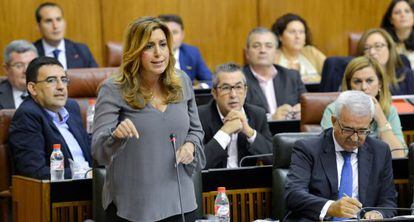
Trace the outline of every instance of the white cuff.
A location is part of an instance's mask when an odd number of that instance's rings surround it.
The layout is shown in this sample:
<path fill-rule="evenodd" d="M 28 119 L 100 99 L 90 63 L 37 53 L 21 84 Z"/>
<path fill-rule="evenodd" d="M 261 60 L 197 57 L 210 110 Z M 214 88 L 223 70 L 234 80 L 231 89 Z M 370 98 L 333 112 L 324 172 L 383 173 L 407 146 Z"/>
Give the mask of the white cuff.
<path fill-rule="evenodd" d="M 248 137 L 247 140 L 251 145 L 255 140 L 257 135 L 257 131 L 255 129 L 254 132 L 253 137 L 252 135 L 249 139 Z"/>
<path fill-rule="evenodd" d="M 328 200 L 325 204 L 321 211 L 321 212 L 319 216 L 320 221 L 323 221 L 331 204 L 335 202 L 331 200 Z"/>
<path fill-rule="evenodd" d="M 231 139 L 230 135 L 229 135 L 223 131 L 221 130 L 219 130 L 214 136 L 213 138 L 219 143 L 221 147 L 225 150 L 228 145 L 231 141 Z"/>

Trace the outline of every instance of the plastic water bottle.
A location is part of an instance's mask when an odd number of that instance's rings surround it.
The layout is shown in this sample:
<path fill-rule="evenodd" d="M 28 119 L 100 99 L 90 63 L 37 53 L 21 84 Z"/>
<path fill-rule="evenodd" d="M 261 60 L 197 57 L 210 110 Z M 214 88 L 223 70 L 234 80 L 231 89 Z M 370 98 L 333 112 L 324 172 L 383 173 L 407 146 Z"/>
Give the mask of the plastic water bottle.
<path fill-rule="evenodd" d="M 227 188 L 223 187 L 218 187 L 218 193 L 216 197 L 214 206 L 215 216 L 218 218 L 219 222 L 230 222 L 230 211 L 229 202 L 225 192 Z"/>
<path fill-rule="evenodd" d="M 55 181 L 64 180 L 64 156 L 62 152 L 61 151 L 61 145 L 59 144 L 53 144 L 53 149 L 52 153 L 50 157 L 50 167 L 51 181 Z"/>
<path fill-rule="evenodd" d="M 88 101 L 89 105 L 87 109 L 86 124 L 87 133 L 90 134 L 94 133 L 93 132 L 93 124 L 95 109 L 95 101 L 92 99 L 91 99 Z"/>

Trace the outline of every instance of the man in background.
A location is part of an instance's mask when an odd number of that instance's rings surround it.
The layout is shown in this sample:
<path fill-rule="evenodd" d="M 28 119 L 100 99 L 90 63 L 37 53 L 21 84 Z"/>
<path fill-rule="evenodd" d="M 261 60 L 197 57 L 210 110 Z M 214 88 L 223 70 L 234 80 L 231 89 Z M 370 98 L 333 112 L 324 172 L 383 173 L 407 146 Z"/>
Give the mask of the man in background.
<path fill-rule="evenodd" d="M 4 51 L 4 62 L 3 67 L 8 78 L 0 83 L 0 109 L 17 109 L 19 106 L 27 96 L 26 87 L 26 77 L 25 73 L 28 65 L 33 59 L 37 57 L 37 51 L 35 47 L 29 42 L 25 40 L 15 40 L 7 45 Z"/>
<path fill-rule="evenodd" d="M 183 43 L 184 35 L 184 25 L 182 19 L 178 15 L 170 14 L 163 15 L 158 16 L 168 27 L 173 35 L 174 45 L 173 51 L 176 62 L 175 67 L 184 71 L 190 77 L 192 81 L 197 80 L 201 82 L 205 81 L 209 82 L 212 79 L 210 71 L 205 64 L 199 51 L 196 47 L 188 45 Z"/>
<path fill-rule="evenodd" d="M 34 44 L 38 50 L 39 56 L 55 57 L 63 66 L 65 70 L 73 68 L 81 68 L 98 67 L 88 47 L 84 44 L 74 42 L 65 38 L 66 23 L 63 15 L 63 11 L 61 7 L 54 3 L 47 2 L 40 5 L 36 10 L 35 15 L 39 30 L 42 36 L 42 38 L 36 41 Z"/>

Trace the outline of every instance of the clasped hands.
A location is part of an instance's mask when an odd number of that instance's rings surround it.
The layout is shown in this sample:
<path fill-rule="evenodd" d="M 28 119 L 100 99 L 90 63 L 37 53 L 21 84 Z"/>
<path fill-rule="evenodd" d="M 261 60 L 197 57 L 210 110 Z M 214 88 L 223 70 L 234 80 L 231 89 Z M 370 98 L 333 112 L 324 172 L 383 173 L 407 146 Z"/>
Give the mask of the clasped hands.
<path fill-rule="evenodd" d="M 254 135 L 254 131 L 249 125 L 246 117 L 244 113 L 240 111 L 234 110 L 232 110 L 224 117 L 223 122 L 224 123 L 221 129 L 223 131 L 229 135 L 236 133 L 242 132 L 244 134 L 249 138 Z"/>
<path fill-rule="evenodd" d="M 329 216 L 341 218 L 356 218 L 357 213 L 361 210 L 362 206 L 362 205 L 357 199 L 345 196 L 338 200 L 332 203 L 328 209 L 327 214 L 327 216 Z M 369 211 L 364 214 L 364 219 L 381 219 L 384 217 L 377 211 Z"/>
<path fill-rule="evenodd" d="M 300 119 L 301 117 L 301 108 L 300 103 L 296 104 L 297 105 L 292 106 L 288 104 L 285 104 L 279 107 L 277 107 L 276 111 L 272 116 L 272 120 L 281 120 Z"/>
<path fill-rule="evenodd" d="M 134 125 L 130 119 L 126 119 L 119 123 L 118 125 L 114 131 L 112 133 L 112 137 L 117 140 L 119 140 L 127 138 L 131 138 L 136 137 L 134 138 L 139 139 L 139 134 Z M 176 152 L 176 155 L 177 163 L 189 164 L 190 163 L 194 160 L 194 153 L 195 147 L 193 143 L 189 142 L 185 142 Z"/>

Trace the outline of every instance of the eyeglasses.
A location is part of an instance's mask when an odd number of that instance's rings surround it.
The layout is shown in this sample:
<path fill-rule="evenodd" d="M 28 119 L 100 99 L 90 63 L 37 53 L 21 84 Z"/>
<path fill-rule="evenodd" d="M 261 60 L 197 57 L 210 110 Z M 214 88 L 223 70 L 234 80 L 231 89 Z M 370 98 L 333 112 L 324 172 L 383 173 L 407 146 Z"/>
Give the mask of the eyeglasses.
<path fill-rule="evenodd" d="M 219 86 L 216 88 L 220 89 L 220 90 L 222 94 L 229 94 L 234 89 L 236 93 L 242 93 L 244 92 L 246 88 L 246 84 L 242 83 L 239 83 L 233 86 L 226 84 L 221 85 L 223 86 Z"/>
<path fill-rule="evenodd" d="M 52 86 L 56 86 L 58 82 L 58 78 L 53 76 L 49 77 L 48 77 L 44 80 L 37 81 L 34 83 L 40 83 L 44 82 L 48 85 Z M 60 79 L 61 83 L 65 86 L 69 85 L 70 80 L 68 79 L 70 78 L 65 77 L 61 77 Z"/>
<path fill-rule="evenodd" d="M 27 69 L 28 63 L 25 63 L 19 62 L 17 63 L 8 65 L 11 67 L 17 70 L 24 70 L 26 67 Z"/>
<path fill-rule="evenodd" d="M 348 137 L 353 136 L 356 132 L 358 137 L 364 137 L 368 135 L 371 131 L 366 129 L 362 129 L 356 130 L 351 128 L 343 127 L 339 121 L 338 120 L 338 124 L 341 130 L 341 133 L 346 136 Z"/>
<path fill-rule="evenodd" d="M 368 45 L 364 47 L 364 52 L 368 53 L 369 51 L 370 53 L 371 49 L 373 49 L 378 52 L 379 51 L 384 47 L 388 45 L 385 43 L 375 43 L 374 45 L 370 46 Z"/>

